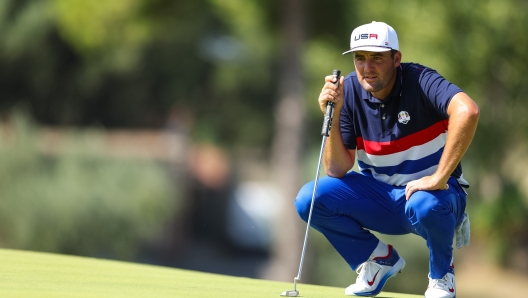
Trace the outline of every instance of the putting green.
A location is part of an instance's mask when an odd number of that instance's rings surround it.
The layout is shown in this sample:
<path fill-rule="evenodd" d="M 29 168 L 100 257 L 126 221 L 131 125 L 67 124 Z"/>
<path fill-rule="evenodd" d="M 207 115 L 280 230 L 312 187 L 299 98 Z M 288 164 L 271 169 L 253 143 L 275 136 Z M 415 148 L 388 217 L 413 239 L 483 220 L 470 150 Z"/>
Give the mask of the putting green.
<path fill-rule="evenodd" d="M 213 274 L 155 266 L 107 260 L 16 250 L 0 249 L 0 297 L 142 297 L 187 297 L 191 298 L 218 297 L 249 297 L 253 298 L 266 297 L 280 297 L 281 292 L 292 289 L 294 283 L 278 282 Z M 300 292 L 300 296 L 310 298 L 345 297 L 343 288 L 328 287 L 303 284 L 299 284 L 297 288 Z M 409 297 L 423 297 L 416 295 L 407 295 L 384 292 L 377 296 L 390 298 Z"/>

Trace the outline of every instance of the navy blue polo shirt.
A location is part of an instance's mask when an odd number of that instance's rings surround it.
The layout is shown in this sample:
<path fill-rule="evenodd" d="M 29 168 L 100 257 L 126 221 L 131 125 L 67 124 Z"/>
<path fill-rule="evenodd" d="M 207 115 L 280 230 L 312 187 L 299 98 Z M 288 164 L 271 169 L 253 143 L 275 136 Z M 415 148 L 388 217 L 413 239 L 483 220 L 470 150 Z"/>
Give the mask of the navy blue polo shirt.
<path fill-rule="evenodd" d="M 355 71 L 345 77 L 344 88 L 344 102 L 340 116 L 341 133 L 346 149 L 356 149 L 359 169 L 363 174 L 372 176 L 377 180 L 396 186 L 404 186 L 410 181 L 418 179 L 433 174 L 436 170 L 446 142 L 449 118 L 447 114 L 447 108 L 452 97 L 463 90 L 445 79 L 433 69 L 414 63 L 402 63 L 397 72 L 397 77 L 389 97 L 384 100 L 375 99 L 371 93 L 364 90 L 359 83 Z M 462 176 L 462 168 L 460 163 L 452 174 L 464 186 L 469 186 Z"/>

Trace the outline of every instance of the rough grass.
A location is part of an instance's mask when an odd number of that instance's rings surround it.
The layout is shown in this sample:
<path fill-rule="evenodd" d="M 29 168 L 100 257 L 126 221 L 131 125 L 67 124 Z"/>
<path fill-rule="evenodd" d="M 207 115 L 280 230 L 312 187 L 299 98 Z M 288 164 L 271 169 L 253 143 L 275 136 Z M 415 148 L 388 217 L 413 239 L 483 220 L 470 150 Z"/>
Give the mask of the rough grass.
<path fill-rule="evenodd" d="M 293 283 L 278 282 L 220 275 L 155 266 L 99 259 L 15 250 L 0 249 L 0 297 L 161 297 L 194 297 L 198 298 L 211 297 L 249 297 L 253 298 L 266 297 L 280 297 L 281 292 L 292 289 Z M 298 284 L 297 288 L 300 292 L 301 297 L 319 298 L 336 297 L 345 297 L 343 288 L 328 287 L 303 284 Z M 415 295 L 407 295 L 384 292 L 376 297 L 396 298 L 403 297 L 422 297 Z"/>

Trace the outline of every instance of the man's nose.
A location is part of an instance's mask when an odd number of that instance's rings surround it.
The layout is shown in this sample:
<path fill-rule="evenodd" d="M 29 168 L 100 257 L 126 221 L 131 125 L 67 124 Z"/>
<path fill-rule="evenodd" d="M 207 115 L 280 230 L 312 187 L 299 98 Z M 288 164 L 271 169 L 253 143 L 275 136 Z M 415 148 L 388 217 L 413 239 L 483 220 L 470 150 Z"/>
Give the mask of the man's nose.
<path fill-rule="evenodd" d="M 375 69 L 374 68 L 374 64 L 372 60 L 368 59 L 365 61 L 365 65 L 364 69 L 367 71 Z"/>

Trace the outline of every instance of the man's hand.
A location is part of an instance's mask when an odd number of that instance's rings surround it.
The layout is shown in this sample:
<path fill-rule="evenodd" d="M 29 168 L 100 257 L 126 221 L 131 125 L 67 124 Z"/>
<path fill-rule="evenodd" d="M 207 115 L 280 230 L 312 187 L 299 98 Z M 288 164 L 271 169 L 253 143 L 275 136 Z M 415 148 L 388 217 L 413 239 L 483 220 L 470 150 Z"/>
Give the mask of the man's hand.
<path fill-rule="evenodd" d="M 447 180 L 443 179 L 442 180 L 438 179 L 433 176 L 426 176 L 420 179 L 411 181 L 407 183 L 405 192 L 406 200 L 409 200 L 412 194 L 417 191 L 422 190 L 445 190 L 449 188 L 449 185 L 447 184 Z"/>
<path fill-rule="evenodd" d="M 468 214 L 465 211 L 463 219 L 460 225 L 455 228 L 456 248 L 460 249 L 463 246 L 468 246 L 470 243 L 470 223 Z"/>
<path fill-rule="evenodd" d="M 327 102 L 330 101 L 335 103 L 334 110 L 339 111 L 343 104 L 344 99 L 343 98 L 343 92 L 344 78 L 342 75 L 340 78 L 339 86 L 335 86 L 336 79 L 334 75 L 330 75 L 325 77 L 325 83 L 323 87 L 318 100 L 320 108 L 324 115 L 326 111 Z"/>

